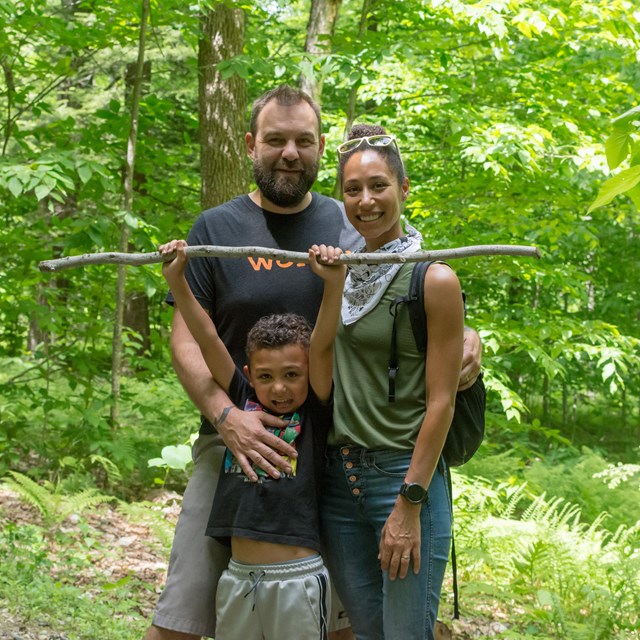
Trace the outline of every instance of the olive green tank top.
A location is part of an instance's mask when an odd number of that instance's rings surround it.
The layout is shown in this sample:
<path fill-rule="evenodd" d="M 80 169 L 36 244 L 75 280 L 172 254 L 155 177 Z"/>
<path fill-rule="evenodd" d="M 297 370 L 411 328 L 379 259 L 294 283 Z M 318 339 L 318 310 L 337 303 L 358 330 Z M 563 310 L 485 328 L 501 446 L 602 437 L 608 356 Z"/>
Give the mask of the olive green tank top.
<path fill-rule="evenodd" d="M 332 446 L 349 443 L 372 449 L 413 450 L 426 410 L 425 371 L 425 354 L 418 352 L 412 332 L 407 305 L 402 303 L 398 308 L 397 337 L 399 367 L 395 386 L 396 400 L 391 404 L 388 399 L 388 374 L 393 318 L 389 311 L 390 304 L 396 297 L 407 295 L 413 264 L 405 264 L 395 276 L 381 300 L 375 308 L 357 321 L 347 326 L 340 321 L 334 351 L 334 425 L 327 442 Z"/>

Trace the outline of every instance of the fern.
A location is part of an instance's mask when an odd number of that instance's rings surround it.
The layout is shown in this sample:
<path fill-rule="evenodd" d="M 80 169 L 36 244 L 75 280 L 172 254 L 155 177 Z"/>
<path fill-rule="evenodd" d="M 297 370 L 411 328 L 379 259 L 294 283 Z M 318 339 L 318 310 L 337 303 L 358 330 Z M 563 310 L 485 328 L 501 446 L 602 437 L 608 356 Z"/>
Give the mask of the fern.
<path fill-rule="evenodd" d="M 116 484 L 122 480 L 122 475 L 117 465 L 110 459 L 100 455 L 92 454 L 89 459 L 92 464 L 99 464 L 103 469 L 107 477 L 108 484 Z"/>
<path fill-rule="evenodd" d="M 23 501 L 33 506 L 40 512 L 43 522 L 43 526 L 50 532 L 58 530 L 62 523 L 72 514 L 79 514 L 88 509 L 115 499 L 111 496 L 100 494 L 96 488 L 85 489 L 77 493 L 68 495 L 61 492 L 59 486 L 46 481 L 42 486 L 26 475 L 16 471 L 8 471 L 11 477 L 4 480 L 4 484 L 18 494 Z"/>
<path fill-rule="evenodd" d="M 56 509 L 54 503 L 54 496 L 49 489 L 39 484 L 24 474 L 14 471 L 8 471 L 12 478 L 5 478 L 4 484 L 15 492 L 25 502 L 36 508 L 40 513 L 44 520 L 47 520 Z"/>

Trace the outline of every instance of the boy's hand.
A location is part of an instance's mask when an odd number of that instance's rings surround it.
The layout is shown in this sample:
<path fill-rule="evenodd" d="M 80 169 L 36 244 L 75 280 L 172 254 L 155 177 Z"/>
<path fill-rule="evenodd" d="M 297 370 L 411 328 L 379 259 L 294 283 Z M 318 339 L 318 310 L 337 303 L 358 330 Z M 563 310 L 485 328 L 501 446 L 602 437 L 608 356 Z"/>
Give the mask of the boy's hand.
<path fill-rule="evenodd" d="M 161 255 L 166 255 L 175 252 L 176 256 L 173 260 L 163 263 L 162 268 L 163 275 L 170 286 L 183 276 L 188 259 L 184 251 L 187 246 L 186 240 L 173 240 L 165 244 L 159 246 L 158 250 Z"/>
<path fill-rule="evenodd" d="M 339 248 L 322 244 L 320 245 L 313 245 L 309 250 L 309 258 L 311 267 L 314 273 L 327 282 L 343 284 L 346 272 L 346 264 L 343 264 L 338 261 L 339 256 L 344 252 Z"/>

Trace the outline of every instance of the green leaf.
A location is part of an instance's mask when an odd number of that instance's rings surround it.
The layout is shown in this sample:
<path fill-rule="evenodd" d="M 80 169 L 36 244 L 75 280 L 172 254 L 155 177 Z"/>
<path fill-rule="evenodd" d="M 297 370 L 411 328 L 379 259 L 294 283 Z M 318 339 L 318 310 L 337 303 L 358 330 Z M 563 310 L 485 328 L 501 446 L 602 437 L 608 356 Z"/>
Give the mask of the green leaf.
<path fill-rule="evenodd" d="M 637 186 L 625 193 L 632 201 L 638 210 L 640 210 L 640 185 Z"/>
<path fill-rule="evenodd" d="M 90 179 L 93 173 L 92 169 L 86 164 L 82 164 L 77 167 L 78 174 L 83 183 L 86 184 Z"/>
<path fill-rule="evenodd" d="M 41 184 L 35 188 L 35 193 L 37 200 L 41 200 L 48 196 L 53 187 Z"/>
<path fill-rule="evenodd" d="M 636 119 L 640 119 L 640 105 L 629 110 L 620 116 L 613 120 L 613 123 L 616 128 L 622 127 L 630 123 Z"/>
<path fill-rule="evenodd" d="M 594 210 L 609 203 L 613 198 L 630 190 L 640 183 L 640 165 L 637 165 L 621 172 L 612 178 L 606 181 L 601 187 L 597 197 L 587 211 L 589 213 Z"/>
<path fill-rule="evenodd" d="M 629 152 L 629 143 L 630 137 L 628 133 L 623 131 L 615 130 L 614 131 L 605 143 L 605 150 L 609 169 L 613 170 L 618 167 L 627 156 Z"/>
<path fill-rule="evenodd" d="M 137 229 L 139 225 L 139 219 L 136 215 L 131 212 L 125 212 L 123 219 L 125 223 L 129 228 L 133 229 Z"/>
<path fill-rule="evenodd" d="M 188 464 L 192 461 L 191 448 L 183 444 L 175 445 L 166 446 L 162 449 L 161 458 L 156 458 L 150 459 L 147 463 L 149 467 L 158 466 L 162 467 L 165 466 L 174 469 L 184 470 Z"/>
<path fill-rule="evenodd" d="M 14 196 L 18 197 L 22 194 L 23 190 L 23 186 L 21 182 L 14 176 L 9 181 L 9 189 Z"/>
<path fill-rule="evenodd" d="M 615 372 L 616 368 L 614 363 L 612 362 L 608 362 L 603 368 L 602 373 L 602 377 L 603 381 L 605 381 L 612 376 Z"/>
<path fill-rule="evenodd" d="M 536 592 L 536 596 L 541 606 L 549 606 L 549 607 L 553 606 L 553 597 L 550 592 L 546 590 L 541 589 Z"/>

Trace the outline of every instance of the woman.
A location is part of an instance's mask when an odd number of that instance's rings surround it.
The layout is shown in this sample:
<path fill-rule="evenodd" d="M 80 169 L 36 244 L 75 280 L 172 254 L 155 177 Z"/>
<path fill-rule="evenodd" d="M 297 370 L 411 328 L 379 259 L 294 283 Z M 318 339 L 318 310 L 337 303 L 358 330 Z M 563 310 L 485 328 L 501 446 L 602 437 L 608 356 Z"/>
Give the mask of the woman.
<path fill-rule="evenodd" d="M 389 401 L 389 351 L 393 321 L 389 308 L 396 297 L 407 294 L 413 263 L 350 266 L 343 299 L 342 316 L 335 347 L 335 382 L 334 427 L 329 437 L 328 460 L 323 481 L 322 522 L 328 565 L 358 640 L 420 640 L 432 638 L 451 537 L 450 503 L 440 455 L 453 414 L 463 348 L 463 302 L 459 281 L 447 264 L 432 264 L 425 275 L 425 308 L 428 330 L 427 359 L 417 351 L 406 308 L 399 307 L 397 320 L 398 370 L 395 382 L 395 401 Z M 347 216 L 364 240 L 364 252 L 405 253 L 420 250 L 421 235 L 407 224 L 404 233 L 400 216 L 410 188 L 396 141 L 380 127 L 356 125 L 340 149 L 339 173 Z"/>

